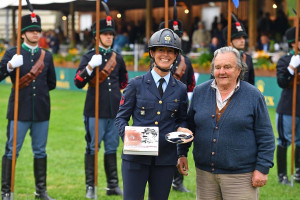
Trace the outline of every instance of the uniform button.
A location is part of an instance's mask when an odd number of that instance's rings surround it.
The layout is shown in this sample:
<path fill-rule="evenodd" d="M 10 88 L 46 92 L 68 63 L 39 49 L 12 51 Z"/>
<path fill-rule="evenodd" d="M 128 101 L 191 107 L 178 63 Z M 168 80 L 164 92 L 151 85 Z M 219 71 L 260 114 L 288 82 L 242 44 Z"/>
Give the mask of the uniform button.
<path fill-rule="evenodd" d="M 157 115 L 160 115 L 160 111 L 159 112 L 158 110 Z"/>
<path fill-rule="evenodd" d="M 158 125 L 158 123 L 159 122 L 155 121 L 155 125 Z"/>
<path fill-rule="evenodd" d="M 214 115 L 210 116 L 213 118 L 216 116 Z"/>
<path fill-rule="evenodd" d="M 33 94 L 33 96 L 36 96 L 36 94 Z"/>
<path fill-rule="evenodd" d="M 108 85 L 111 85 L 111 83 L 108 83 Z"/>
<path fill-rule="evenodd" d="M 35 80 L 31 81 L 34 82 L 35 82 Z"/>
<path fill-rule="evenodd" d="M 111 89 L 109 89 L 109 92 L 111 92 Z"/>
<path fill-rule="evenodd" d="M 218 115 L 221 115 L 221 113 L 218 113 Z"/>
<path fill-rule="evenodd" d="M 210 153 L 214 156 L 215 154 L 215 152 Z"/>
<path fill-rule="evenodd" d="M 218 127 L 215 127 L 216 130 L 218 130 Z"/>
<path fill-rule="evenodd" d="M 212 168 L 215 164 L 213 163 L 211 163 Z"/>
<path fill-rule="evenodd" d="M 212 171 L 215 171 L 214 167 L 213 169 L 212 167 Z"/>
<path fill-rule="evenodd" d="M 32 63 L 34 60 L 31 60 Z"/>
<path fill-rule="evenodd" d="M 107 59 L 105 59 L 105 62 L 107 62 Z"/>
<path fill-rule="evenodd" d="M 145 109 L 143 106 L 142 109 Z"/>
<path fill-rule="evenodd" d="M 162 101 L 160 99 L 159 104 L 162 104 Z"/>
<path fill-rule="evenodd" d="M 34 89 L 36 89 L 35 85 L 33 88 Z"/>
<path fill-rule="evenodd" d="M 106 53 L 103 54 L 106 55 Z"/>
<path fill-rule="evenodd" d="M 216 139 L 213 139 L 214 144 L 216 141 Z"/>
<path fill-rule="evenodd" d="M 110 77 L 106 78 L 109 80 L 110 80 Z"/>
<path fill-rule="evenodd" d="M 177 110 L 173 110 L 176 112 L 177 112 Z"/>

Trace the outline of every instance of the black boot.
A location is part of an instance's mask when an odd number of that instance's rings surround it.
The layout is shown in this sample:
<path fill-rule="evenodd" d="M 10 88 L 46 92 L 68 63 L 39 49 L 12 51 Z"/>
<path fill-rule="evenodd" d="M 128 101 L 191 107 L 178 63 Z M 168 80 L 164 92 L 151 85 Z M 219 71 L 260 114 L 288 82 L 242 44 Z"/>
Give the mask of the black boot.
<path fill-rule="evenodd" d="M 94 160 L 95 156 L 93 155 L 91 155 L 85 154 L 85 167 L 86 185 L 86 198 L 93 199 L 94 199 L 95 194 L 94 191 Z"/>
<path fill-rule="evenodd" d="M 104 154 L 104 163 L 107 180 L 107 190 L 106 194 L 109 195 L 123 195 L 123 193 L 118 184 L 118 179 L 117 166 L 117 162 L 116 153 L 112 153 L 114 154 Z"/>
<path fill-rule="evenodd" d="M 295 182 L 300 183 L 300 147 L 297 147 L 296 145 L 295 152 Z"/>
<path fill-rule="evenodd" d="M 35 184 L 36 188 L 35 197 L 36 199 L 47 200 L 55 200 L 48 195 L 46 187 L 47 169 L 47 157 L 43 158 L 34 158 L 34 168 Z"/>
<path fill-rule="evenodd" d="M 5 156 L 3 156 L 2 159 L 2 183 L 1 192 L 2 200 L 10 200 L 10 196 L 11 180 L 11 174 L 12 164 L 12 160 L 9 159 Z"/>
<path fill-rule="evenodd" d="M 175 171 L 172 184 L 173 190 L 181 192 L 190 192 L 183 184 L 183 175 L 179 173 L 179 172 L 176 167 Z"/>
<path fill-rule="evenodd" d="M 287 167 L 286 162 L 287 154 L 286 156 L 287 148 L 288 147 L 279 146 L 278 144 L 277 149 L 277 161 L 278 179 L 279 183 L 283 184 L 290 184 L 290 181 L 288 180 L 287 173 Z"/>

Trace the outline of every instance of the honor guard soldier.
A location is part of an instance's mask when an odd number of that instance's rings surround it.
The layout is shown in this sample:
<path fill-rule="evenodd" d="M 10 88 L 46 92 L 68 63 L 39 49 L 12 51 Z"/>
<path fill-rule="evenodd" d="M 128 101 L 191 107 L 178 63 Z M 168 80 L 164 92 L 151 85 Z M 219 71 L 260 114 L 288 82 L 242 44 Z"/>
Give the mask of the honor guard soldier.
<path fill-rule="evenodd" d="M 181 81 L 182 82 L 187 85 L 187 91 L 192 93 L 195 86 L 195 82 L 194 71 L 192 66 L 191 61 L 188 57 L 184 55 L 180 52 L 170 70 L 172 74 L 176 79 Z M 168 28 L 172 30 L 181 38 L 183 34 L 183 25 L 182 21 L 178 20 L 177 17 L 177 13 L 176 4 L 174 4 L 174 12 L 173 19 L 168 21 Z M 161 29 L 165 28 L 165 22 L 161 22 L 159 25 L 159 29 Z M 176 185 L 180 186 L 182 183 L 182 179 L 181 182 L 178 180 L 179 181 Z M 172 186 L 176 190 L 177 188 L 180 190 L 184 188 L 181 188 Z"/>
<path fill-rule="evenodd" d="M 94 197 L 94 170 L 95 138 L 95 96 L 96 70 L 100 70 L 99 83 L 99 142 L 99 147 L 102 140 L 104 141 L 105 152 L 104 153 L 104 164 L 107 181 L 107 195 L 122 195 L 122 192 L 118 184 L 117 161 L 117 157 L 116 152 L 119 145 L 119 138 L 117 129 L 115 125 L 115 119 L 119 106 L 121 95 L 120 90 L 126 88 L 128 81 L 128 77 L 125 63 L 121 55 L 111 50 L 111 48 L 115 34 L 115 22 L 111 17 L 108 10 L 107 13 L 107 17 L 100 20 L 100 25 L 99 54 L 95 55 L 96 52 L 94 48 L 82 56 L 75 78 L 75 84 L 78 88 L 82 88 L 88 83 L 88 89 L 85 102 L 84 111 L 84 121 L 86 132 L 85 140 L 86 139 L 85 165 L 86 185 L 86 197 L 93 199 Z M 96 35 L 96 25 L 95 22 L 92 28 L 94 36 Z"/>
<path fill-rule="evenodd" d="M 175 78 L 186 84 L 188 93 L 189 92 L 193 92 L 193 90 L 195 86 L 195 82 L 194 71 L 192 66 L 191 61 L 188 57 L 184 55 L 180 52 L 176 60 L 172 66 L 171 70 L 170 70 L 174 78 Z M 183 22 L 177 19 L 177 14 L 176 3 L 174 3 L 174 10 L 173 19 L 168 21 L 168 27 L 172 30 L 181 38 L 183 34 Z M 172 185 L 172 188 L 177 191 L 184 192 L 189 192 L 189 190 L 187 190 L 183 184 L 183 175 L 178 172 L 177 168 L 176 168 Z M 165 26 L 165 22 L 161 22 L 159 26 L 159 29 L 163 29 Z"/>
<path fill-rule="evenodd" d="M 129 155 L 122 153 L 122 172 L 123 182 L 124 200 L 139 199 L 144 199 L 145 188 L 148 181 L 149 191 L 149 199 L 162 200 L 168 199 L 176 164 L 177 156 L 177 151 L 176 144 L 167 142 L 165 138 L 166 134 L 177 130 L 178 131 L 191 132 L 186 128 L 186 115 L 188 102 L 186 85 L 171 76 L 170 69 L 181 49 L 181 42 L 179 37 L 170 29 L 161 29 L 153 34 L 149 41 L 149 52 L 150 56 L 154 61 L 153 68 L 144 75 L 131 79 L 128 85 L 125 89 L 120 103 L 120 107 L 116 119 L 116 124 L 119 130 L 119 134 L 124 142 L 124 132 L 131 116 L 133 122 L 132 126 L 137 126 L 150 127 L 155 126 L 159 127 L 159 139 L 158 156 Z"/>
<path fill-rule="evenodd" d="M 25 138 L 26 133 L 30 128 L 30 134 L 32 141 L 32 148 L 34 156 L 34 173 L 36 190 L 35 195 L 36 198 L 46 200 L 53 200 L 47 195 L 46 185 L 47 159 L 46 148 L 48 133 L 50 113 L 50 100 L 49 91 L 55 89 L 56 85 L 56 76 L 54 67 L 52 53 L 38 47 L 38 42 L 41 36 L 41 20 L 39 16 L 32 12 L 31 14 L 22 16 L 21 31 L 23 41 L 21 48 L 20 55 L 16 54 L 16 47 L 7 50 L 1 61 L 0 70 L 0 82 L 9 75 L 12 83 L 15 83 L 16 77 L 16 68 L 20 69 L 19 92 L 19 104 L 17 128 L 17 147 L 16 156 L 18 156 Z M 2 158 L 2 199 L 9 200 L 10 198 L 11 178 L 12 158 L 13 144 L 14 122 L 15 85 L 13 84 L 9 99 L 7 115 L 8 122 L 7 131 L 7 140 L 4 154 Z"/>
<path fill-rule="evenodd" d="M 255 77 L 253 64 L 252 59 L 252 57 L 244 52 L 246 43 L 246 40 L 245 40 L 248 36 L 246 32 L 246 30 L 243 24 L 240 22 L 234 17 L 231 29 L 231 40 L 230 45 L 237 49 L 238 49 L 241 54 L 242 57 L 244 62 L 247 64 L 248 68 L 247 72 L 245 73 L 244 80 L 253 85 L 255 84 Z M 223 37 L 226 43 L 227 43 L 227 37 L 228 27 L 226 26 L 223 30 Z"/>
<path fill-rule="evenodd" d="M 277 68 L 277 82 L 279 86 L 282 90 L 281 96 L 276 110 L 276 124 L 278 132 L 279 137 L 277 139 L 277 158 L 278 180 L 281 184 L 290 184 L 287 175 L 287 147 L 291 145 L 292 125 L 292 113 L 293 85 L 295 73 L 294 74 L 294 69 L 298 68 L 300 64 L 300 60 L 299 55 L 295 55 L 294 49 L 285 55 L 278 60 L 276 68 Z M 300 90 L 299 79 L 298 77 L 297 92 L 296 101 L 296 105 L 295 144 L 296 145 L 295 152 L 295 181 L 300 183 Z M 300 51 L 300 41 L 297 45 L 295 42 L 295 35 L 296 29 L 297 28 L 293 27 L 289 29 L 285 33 L 289 46 L 295 49 L 296 46 Z"/>

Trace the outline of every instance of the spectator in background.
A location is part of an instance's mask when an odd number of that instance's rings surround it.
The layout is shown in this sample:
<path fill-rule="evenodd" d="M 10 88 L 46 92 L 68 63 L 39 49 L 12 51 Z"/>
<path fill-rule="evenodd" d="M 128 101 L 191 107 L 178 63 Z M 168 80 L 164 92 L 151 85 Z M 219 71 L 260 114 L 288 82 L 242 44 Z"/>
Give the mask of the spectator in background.
<path fill-rule="evenodd" d="M 223 14 L 222 12 L 220 15 L 220 21 L 222 25 L 222 27 L 226 27 L 227 25 L 227 21 L 224 15 Z"/>
<path fill-rule="evenodd" d="M 92 35 L 88 29 L 86 28 L 83 33 L 83 47 L 86 48 L 92 43 Z"/>
<path fill-rule="evenodd" d="M 218 38 L 217 37 L 213 37 L 211 40 L 209 47 L 209 49 L 212 54 L 218 49 L 222 46 L 219 45 Z"/>
<path fill-rule="evenodd" d="M 270 40 L 267 34 L 262 34 L 260 37 L 260 38 L 257 45 L 257 49 L 260 50 L 264 50 L 262 51 L 268 52 L 270 48 Z"/>
<path fill-rule="evenodd" d="M 47 33 L 43 31 L 41 33 L 40 41 L 39 39 L 38 46 L 41 48 L 48 49 L 49 47 L 47 37 L 46 35 Z"/>
<path fill-rule="evenodd" d="M 121 54 L 122 49 L 124 46 L 129 44 L 129 37 L 126 29 L 124 28 L 122 28 L 122 29 L 119 34 L 118 34 L 114 40 L 113 46 L 113 50 L 120 54 Z"/>
<path fill-rule="evenodd" d="M 218 18 L 216 15 L 214 18 L 214 20 L 211 26 L 211 35 L 213 35 L 213 33 L 217 30 Z"/>
<path fill-rule="evenodd" d="M 258 23 L 258 34 L 264 33 L 268 34 L 272 34 L 273 23 L 271 19 L 270 18 L 270 13 L 268 12 L 266 12 L 264 16 L 265 17 L 262 17 Z"/>
<path fill-rule="evenodd" d="M 209 31 L 205 30 L 204 24 L 202 22 L 198 22 L 198 29 L 195 31 L 194 32 L 192 38 L 192 47 L 198 49 L 196 48 L 201 48 L 208 47 L 210 42 L 211 36 Z"/>
<path fill-rule="evenodd" d="M 217 37 L 218 39 L 219 46 L 222 47 L 226 45 L 225 42 L 224 38 L 223 37 L 223 33 L 222 31 L 223 27 L 222 23 L 218 23 L 217 25 L 217 29 L 214 30 L 212 34 L 212 37 Z"/>
<path fill-rule="evenodd" d="M 49 45 L 53 54 L 57 54 L 59 50 L 59 40 L 56 32 L 52 30 L 50 32 Z"/>
<path fill-rule="evenodd" d="M 286 31 L 289 27 L 288 19 L 283 10 L 282 9 L 278 9 L 276 15 L 276 19 L 274 21 L 275 37 L 276 42 L 280 42 L 285 33 L 285 29 Z"/>

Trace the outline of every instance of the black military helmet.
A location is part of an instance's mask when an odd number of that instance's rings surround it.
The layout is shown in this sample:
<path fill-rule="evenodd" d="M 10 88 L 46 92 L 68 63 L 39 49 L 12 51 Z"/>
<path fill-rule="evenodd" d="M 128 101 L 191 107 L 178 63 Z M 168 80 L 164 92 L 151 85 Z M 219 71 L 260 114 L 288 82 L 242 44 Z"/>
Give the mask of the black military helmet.
<path fill-rule="evenodd" d="M 115 22 L 112 18 L 111 16 L 107 16 L 105 19 L 101 19 L 100 22 L 100 33 L 108 32 L 112 32 L 115 36 Z M 93 24 L 91 30 L 92 28 L 93 35 L 97 34 L 96 33 L 96 23 Z"/>
<path fill-rule="evenodd" d="M 157 47 L 168 47 L 176 49 L 179 51 L 181 51 L 181 43 L 180 39 L 177 34 L 174 33 L 171 29 L 165 28 L 154 33 L 151 37 L 148 44 L 149 50 L 152 48 Z"/>
<path fill-rule="evenodd" d="M 290 43 L 294 43 L 295 41 L 296 27 L 293 27 L 289 28 L 287 31 L 286 29 L 285 35 L 287 39 L 287 42 Z M 300 40 L 300 33 L 299 35 L 299 42 Z M 300 26 L 299 29 L 300 31 Z"/>
<path fill-rule="evenodd" d="M 183 35 L 183 25 L 182 21 L 178 20 L 168 20 L 168 28 L 172 30 L 180 37 Z M 159 29 L 161 29 L 165 28 L 165 22 L 161 22 L 159 25 Z"/>
<path fill-rule="evenodd" d="M 248 36 L 246 32 L 245 28 L 242 23 L 241 23 L 238 21 L 232 23 L 231 32 L 231 40 L 233 40 L 233 39 L 241 37 L 241 36 L 247 38 Z M 227 41 L 228 27 L 226 26 L 223 30 L 223 37 L 225 41 Z"/>
<path fill-rule="evenodd" d="M 40 17 L 33 12 L 30 14 L 22 16 L 21 23 L 21 32 L 24 33 L 26 31 L 37 31 L 41 32 L 42 31 L 41 26 L 41 21 Z"/>
<path fill-rule="evenodd" d="M 101 3 L 103 6 L 107 16 L 106 17 L 105 19 L 101 19 L 100 22 L 100 33 L 111 32 L 115 35 L 115 22 L 110 15 L 110 11 L 107 5 L 104 1 L 101 1 Z M 94 36 L 96 35 L 96 23 L 94 23 L 91 28 L 92 31 Z"/>

